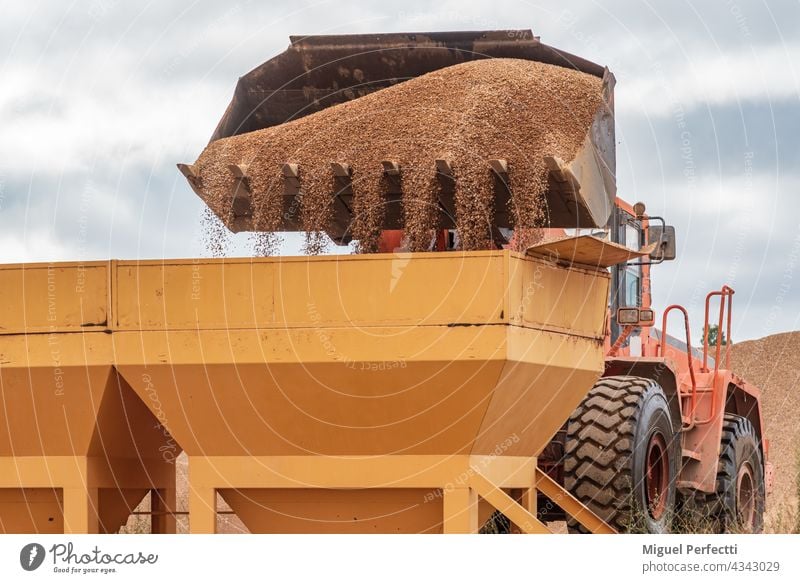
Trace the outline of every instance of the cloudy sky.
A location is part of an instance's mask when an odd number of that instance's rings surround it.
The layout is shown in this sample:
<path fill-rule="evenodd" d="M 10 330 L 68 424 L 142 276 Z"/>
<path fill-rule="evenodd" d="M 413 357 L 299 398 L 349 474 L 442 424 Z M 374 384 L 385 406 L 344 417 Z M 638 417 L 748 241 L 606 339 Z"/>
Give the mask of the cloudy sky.
<path fill-rule="evenodd" d="M 186 257 L 206 254 L 200 228 L 203 206 L 174 167 L 176 162 L 194 160 L 206 143 L 231 96 L 238 77 L 287 47 L 289 34 L 530 28 L 546 43 L 609 66 L 617 78 L 618 185 L 621 197 L 646 202 L 649 212 L 661 214 L 679 230 L 679 260 L 655 268 L 655 307 L 676 301 L 690 306 L 697 334 L 705 291 L 729 282 L 736 290 L 734 340 L 800 328 L 800 224 L 800 4 L 797 0 L 637 1 L 589 1 L 529 2 L 517 0 L 364 2 L 331 1 L 129 2 L 114 0 L 0 2 L 0 262 L 82 259 Z M 246 235 L 233 241 L 234 253 L 248 253 Z"/>

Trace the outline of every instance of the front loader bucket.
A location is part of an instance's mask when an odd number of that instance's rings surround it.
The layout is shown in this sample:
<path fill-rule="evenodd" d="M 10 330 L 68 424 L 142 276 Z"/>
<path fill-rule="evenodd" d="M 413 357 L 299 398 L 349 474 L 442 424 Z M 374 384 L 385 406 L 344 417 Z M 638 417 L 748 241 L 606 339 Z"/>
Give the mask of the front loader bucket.
<path fill-rule="evenodd" d="M 548 226 L 562 228 L 604 227 L 616 196 L 615 177 L 616 165 L 613 108 L 614 76 L 604 67 L 545 45 L 528 30 L 510 31 L 464 32 L 293 37 L 287 50 L 248 73 L 239 80 L 232 100 L 212 136 L 211 142 L 244 134 L 283 124 L 437 70 L 471 61 L 490 58 L 507 58 L 534 61 L 578 71 L 602 79 L 603 103 L 594 116 L 582 146 L 565 160 L 549 159 L 549 189 L 543 194 L 547 204 Z M 231 168 L 223 194 L 208 185 L 213 181 L 218 189 L 220 177 L 204 175 L 203 157 L 194 165 L 179 165 L 192 187 L 232 231 L 266 230 L 253 217 L 253 203 L 249 186 L 254 170 L 248 174 L 247 163 L 258 152 L 256 145 L 243 156 L 234 152 L 241 148 L 224 148 L 224 158 L 213 161 Z M 295 199 L 301 189 L 296 173 L 297 165 L 287 164 L 284 170 L 284 220 L 277 230 L 301 230 L 295 215 L 298 205 Z M 329 233 L 336 242 L 347 242 L 353 210 L 345 199 Z M 383 229 L 403 228 L 398 213 L 388 213 Z M 512 227 L 510 218 L 498 211 L 494 227 Z M 497 209 L 505 209 L 505 202 L 498 197 L 495 203 Z M 513 159 L 514 151 L 500 153 Z M 398 201 L 401 191 L 390 192 Z M 447 200 L 440 200 L 442 207 L 447 210 Z M 431 152 L 430 165 L 434 164 L 435 153 Z M 370 135 L 358 137 L 368 143 Z M 501 170 L 498 174 L 502 182 L 506 179 Z"/>

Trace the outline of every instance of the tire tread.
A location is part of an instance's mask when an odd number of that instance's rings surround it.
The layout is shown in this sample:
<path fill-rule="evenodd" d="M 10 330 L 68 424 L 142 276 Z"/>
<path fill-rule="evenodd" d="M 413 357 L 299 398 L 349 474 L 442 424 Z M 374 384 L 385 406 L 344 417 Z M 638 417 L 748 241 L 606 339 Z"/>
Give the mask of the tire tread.
<path fill-rule="evenodd" d="M 568 424 L 564 464 L 565 487 L 595 513 L 620 532 L 629 530 L 632 507 L 632 460 L 636 429 L 647 394 L 651 391 L 662 391 L 661 387 L 651 379 L 629 376 L 612 376 L 599 379 L 581 404 L 571 415 Z M 586 529 L 574 520 L 568 520 L 568 527 L 571 532 L 587 533 Z"/>

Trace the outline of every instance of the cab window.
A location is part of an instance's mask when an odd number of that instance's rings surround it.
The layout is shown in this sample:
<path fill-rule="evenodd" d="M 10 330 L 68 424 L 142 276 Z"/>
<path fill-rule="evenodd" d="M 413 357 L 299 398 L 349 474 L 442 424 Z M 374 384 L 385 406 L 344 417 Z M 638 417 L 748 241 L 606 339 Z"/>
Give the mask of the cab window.
<path fill-rule="evenodd" d="M 627 265 L 625 268 L 623 305 L 641 307 L 641 285 L 642 273 L 640 265 Z M 638 251 L 641 247 L 641 231 L 636 223 L 629 223 L 625 227 L 625 245 L 630 249 Z"/>

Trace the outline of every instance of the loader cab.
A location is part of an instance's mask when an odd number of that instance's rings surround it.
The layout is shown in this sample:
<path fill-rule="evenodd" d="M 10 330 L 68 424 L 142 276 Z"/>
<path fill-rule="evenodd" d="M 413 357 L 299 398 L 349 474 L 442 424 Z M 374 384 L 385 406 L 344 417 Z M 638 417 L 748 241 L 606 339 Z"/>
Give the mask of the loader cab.
<path fill-rule="evenodd" d="M 620 307 L 628 307 L 647 308 L 651 307 L 650 284 L 650 271 L 646 261 L 632 261 L 612 267 L 611 322 L 611 343 L 615 342 L 621 333 L 622 327 L 615 315 Z M 639 218 L 643 207 L 636 208 L 618 197 L 610 219 L 610 236 L 612 241 L 639 252 L 647 240 L 647 221 Z M 623 346 L 638 346 L 640 331 L 636 330 Z"/>
<path fill-rule="evenodd" d="M 611 318 L 610 323 L 611 343 L 615 342 L 621 333 L 622 327 L 616 318 L 617 310 L 621 307 L 651 308 L 650 270 L 652 265 L 675 258 L 675 227 L 665 225 L 660 217 L 647 217 L 643 203 L 631 205 L 618 197 L 609 221 L 610 237 L 612 241 L 637 251 L 650 244 L 657 243 L 656 250 L 647 258 L 618 265 L 612 268 Z M 648 334 L 648 330 L 635 330 L 623 345 L 627 347 L 633 345 L 634 349 L 630 356 L 639 356 L 635 347 L 641 343 L 637 340 L 642 334 Z"/>

